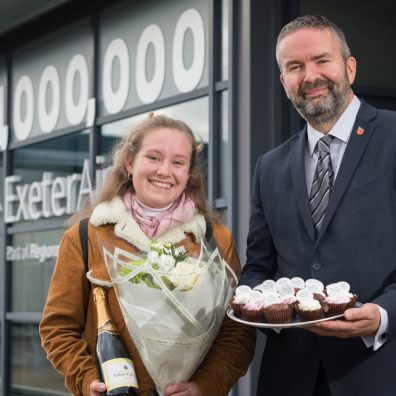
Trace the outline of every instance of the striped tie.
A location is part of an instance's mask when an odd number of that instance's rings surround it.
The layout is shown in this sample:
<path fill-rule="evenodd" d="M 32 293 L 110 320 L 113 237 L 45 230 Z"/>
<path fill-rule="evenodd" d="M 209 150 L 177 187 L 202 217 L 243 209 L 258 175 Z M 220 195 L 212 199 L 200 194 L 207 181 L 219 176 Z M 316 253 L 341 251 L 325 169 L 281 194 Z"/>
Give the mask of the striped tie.
<path fill-rule="evenodd" d="M 321 227 L 327 206 L 328 206 L 329 197 L 333 181 L 333 172 L 330 155 L 330 145 L 332 137 L 330 136 L 325 136 L 318 140 L 317 146 L 319 155 L 311 190 L 309 200 L 313 222 L 316 234 L 318 233 Z"/>

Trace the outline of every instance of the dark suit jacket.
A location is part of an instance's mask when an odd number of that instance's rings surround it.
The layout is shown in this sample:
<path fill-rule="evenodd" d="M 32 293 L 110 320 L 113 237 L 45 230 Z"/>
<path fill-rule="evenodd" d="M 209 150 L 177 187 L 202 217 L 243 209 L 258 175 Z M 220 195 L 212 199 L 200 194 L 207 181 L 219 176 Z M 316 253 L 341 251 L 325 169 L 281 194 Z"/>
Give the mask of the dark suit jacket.
<path fill-rule="evenodd" d="M 332 337 L 320 337 L 306 330 L 298 329 L 282 330 L 280 334 L 267 332 L 268 338 L 262 361 L 258 391 L 258 395 L 273 396 L 310 396 L 316 379 L 318 367 L 321 359 L 333 396 L 396 396 L 396 159 L 396 112 L 375 109 L 362 101 L 333 189 L 322 227 L 316 240 L 310 213 L 305 175 L 304 152 L 307 142 L 306 128 L 275 149 L 261 156 L 257 163 L 253 182 L 252 207 L 248 239 L 247 260 L 240 283 L 255 286 L 264 280 L 298 276 L 304 279 L 315 278 L 321 280 L 325 285 L 337 281 L 347 281 L 351 286 L 351 291 L 358 294 L 359 301 L 376 303 L 388 311 L 390 330 L 386 344 L 374 352 L 366 347 L 360 337 L 345 340 Z M 356 133 L 359 126 L 365 130 L 362 136 Z"/>

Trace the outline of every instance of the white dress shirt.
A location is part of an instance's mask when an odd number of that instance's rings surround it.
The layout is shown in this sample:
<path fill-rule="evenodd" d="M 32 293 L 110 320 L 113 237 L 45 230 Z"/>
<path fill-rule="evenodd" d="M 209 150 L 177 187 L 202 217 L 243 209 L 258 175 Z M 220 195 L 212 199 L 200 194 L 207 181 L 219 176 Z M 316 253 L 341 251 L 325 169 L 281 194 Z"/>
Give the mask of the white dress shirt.
<path fill-rule="evenodd" d="M 330 147 L 330 154 L 332 166 L 334 174 L 334 184 L 336 179 L 352 130 L 361 102 L 355 95 L 351 102 L 344 112 L 330 130 L 327 134 L 333 137 Z M 309 197 L 318 158 L 318 152 L 316 148 L 318 140 L 325 135 L 317 130 L 308 123 L 307 128 L 308 145 L 306 145 L 305 158 L 305 171 L 308 196 Z M 373 336 L 368 336 L 362 337 L 366 347 L 373 347 L 373 351 L 379 349 L 386 341 L 385 335 L 388 331 L 389 326 L 387 313 L 382 307 L 378 306 L 381 314 L 381 322 L 377 333 Z"/>

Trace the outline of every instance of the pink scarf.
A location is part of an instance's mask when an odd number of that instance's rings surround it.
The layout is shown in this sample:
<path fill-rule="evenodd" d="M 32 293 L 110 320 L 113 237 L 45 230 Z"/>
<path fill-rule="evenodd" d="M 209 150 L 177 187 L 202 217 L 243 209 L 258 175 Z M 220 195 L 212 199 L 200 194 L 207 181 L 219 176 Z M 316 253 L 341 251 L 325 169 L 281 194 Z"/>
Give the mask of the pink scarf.
<path fill-rule="evenodd" d="M 195 212 L 195 203 L 183 193 L 181 197 L 166 211 L 161 213 L 154 217 L 145 217 L 144 210 L 137 200 L 134 193 L 126 192 L 123 198 L 124 203 L 127 209 L 131 214 L 142 230 L 149 238 L 158 237 L 170 229 L 182 223 L 186 222 L 192 218 Z"/>

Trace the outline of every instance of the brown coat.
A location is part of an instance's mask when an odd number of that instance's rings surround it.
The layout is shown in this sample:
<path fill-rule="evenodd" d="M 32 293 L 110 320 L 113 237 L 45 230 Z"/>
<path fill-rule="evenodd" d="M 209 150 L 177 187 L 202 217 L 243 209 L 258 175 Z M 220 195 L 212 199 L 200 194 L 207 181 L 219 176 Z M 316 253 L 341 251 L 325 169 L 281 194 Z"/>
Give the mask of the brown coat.
<path fill-rule="evenodd" d="M 88 282 L 84 273 L 84 266 L 77 224 L 65 232 L 61 245 L 40 327 L 40 334 L 43 346 L 49 359 L 57 370 L 65 377 L 65 385 L 76 395 L 90 395 L 89 387 L 91 382 L 98 378 L 95 360 L 96 334 L 97 329 L 93 301 Z M 255 345 L 255 330 L 232 321 L 226 317 L 212 346 L 204 360 L 190 379 L 198 384 L 204 396 L 216 396 L 227 395 L 231 387 L 246 371 L 253 356 Z M 115 220 L 115 224 L 89 225 L 89 266 L 92 271 L 90 276 L 98 280 L 109 281 L 109 276 L 101 255 L 98 241 L 118 246 L 123 249 L 133 251 L 134 247 L 123 238 L 117 230 L 128 228 L 120 226 Z M 134 363 L 140 390 L 142 395 L 149 395 L 149 391 L 155 387 L 128 333 L 114 290 L 110 288 L 107 293 L 112 316 L 128 349 Z M 213 227 L 213 234 L 224 257 L 239 276 L 240 270 L 238 257 L 231 234 L 225 226 L 216 224 Z M 183 245 L 190 251 L 197 248 L 193 234 L 184 233 Z M 95 224 L 106 223 L 100 221 Z M 85 330 L 85 337 L 81 336 Z"/>

